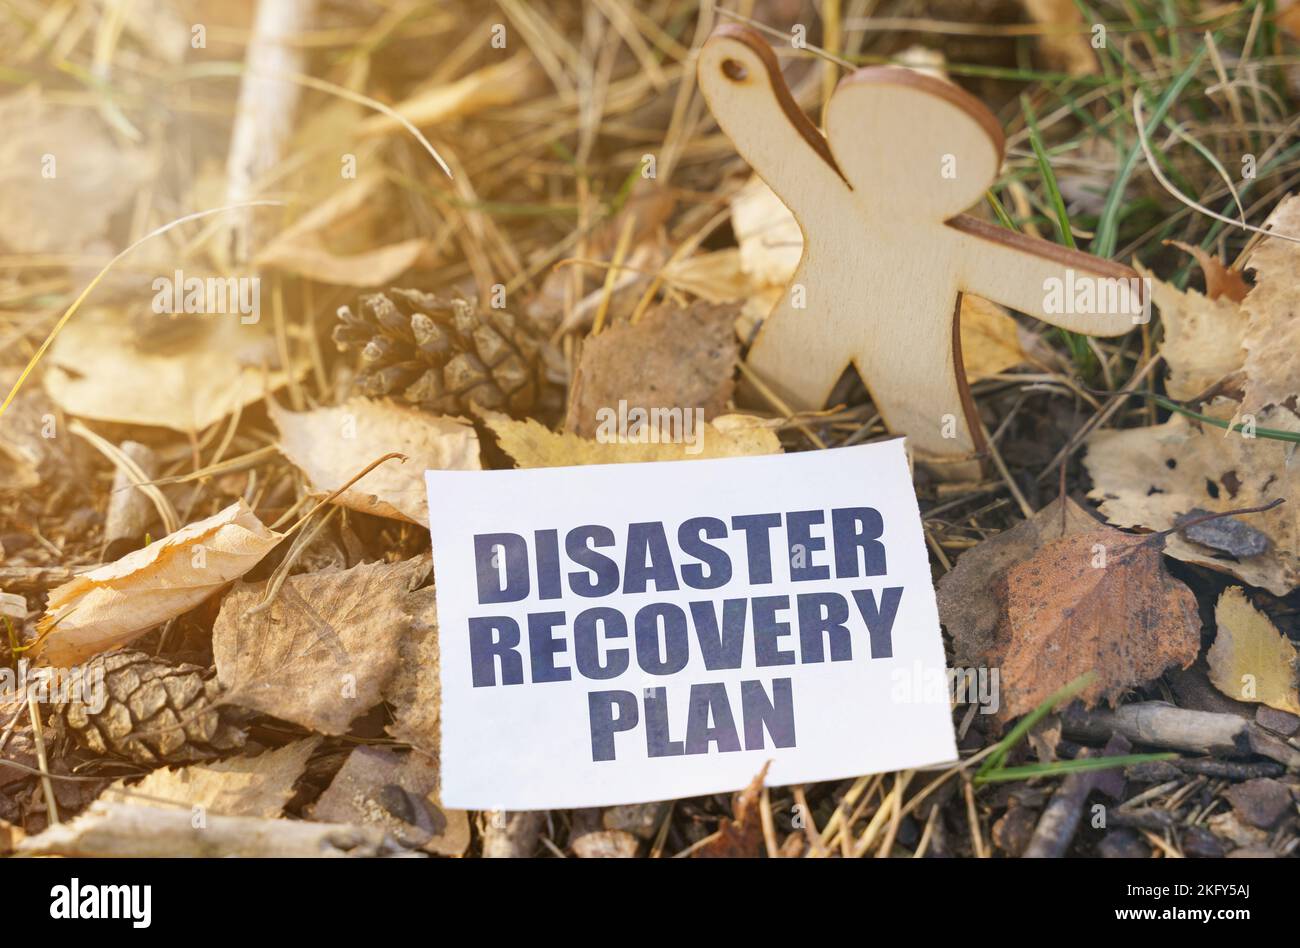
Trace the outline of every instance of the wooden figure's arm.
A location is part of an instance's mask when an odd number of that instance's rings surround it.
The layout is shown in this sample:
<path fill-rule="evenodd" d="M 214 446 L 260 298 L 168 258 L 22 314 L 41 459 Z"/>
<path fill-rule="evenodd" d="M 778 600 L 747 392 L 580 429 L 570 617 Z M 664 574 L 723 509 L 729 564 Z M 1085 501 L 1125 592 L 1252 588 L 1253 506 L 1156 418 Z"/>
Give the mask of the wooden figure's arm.
<path fill-rule="evenodd" d="M 1145 289 L 1138 273 L 1127 266 L 1021 234 L 961 214 L 945 223 L 966 236 L 959 288 L 1072 332 L 1098 336 L 1119 336 L 1144 320 Z M 1079 292 L 1089 293 L 1093 304 L 1078 307 Z"/>
<path fill-rule="evenodd" d="M 701 90 L 718 124 L 742 156 L 797 217 L 838 193 L 851 190 L 837 165 L 826 140 L 795 103 L 770 46 L 755 31 L 732 23 L 717 28 L 701 49 L 698 64 L 698 79 Z"/>

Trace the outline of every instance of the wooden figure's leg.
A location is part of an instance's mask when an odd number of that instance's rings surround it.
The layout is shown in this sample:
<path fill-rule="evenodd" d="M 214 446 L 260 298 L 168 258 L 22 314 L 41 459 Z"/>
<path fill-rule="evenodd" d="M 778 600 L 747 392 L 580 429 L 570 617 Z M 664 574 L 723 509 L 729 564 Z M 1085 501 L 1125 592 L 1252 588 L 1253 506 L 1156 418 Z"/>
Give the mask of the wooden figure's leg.
<path fill-rule="evenodd" d="M 791 305 L 788 292 L 763 323 L 746 359 L 747 364 L 757 377 L 793 410 L 821 409 L 851 358 L 841 341 L 814 330 L 825 321 L 806 309 L 796 309 Z"/>
<path fill-rule="evenodd" d="M 889 430 L 906 433 L 919 458 L 951 462 L 973 459 L 983 441 L 974 422 L 974 404 L 965 380 L 960 358 L 959 313 L 960 297 L 952 293 L 947 304 L 941 297 L 918 301 L 909 307 L 910 314 L 891 314 L 881 323 L 891 332 L 905 333 L 907 343 L 891 345 L 880 339 L 867 340 L 854 359 Z M 937 471 L 947 479 L 961 479 L 979 473 L 977 462 Z M 923 318 L 928 313 L 941 312 L 951 306 L 952 319 Z"/>

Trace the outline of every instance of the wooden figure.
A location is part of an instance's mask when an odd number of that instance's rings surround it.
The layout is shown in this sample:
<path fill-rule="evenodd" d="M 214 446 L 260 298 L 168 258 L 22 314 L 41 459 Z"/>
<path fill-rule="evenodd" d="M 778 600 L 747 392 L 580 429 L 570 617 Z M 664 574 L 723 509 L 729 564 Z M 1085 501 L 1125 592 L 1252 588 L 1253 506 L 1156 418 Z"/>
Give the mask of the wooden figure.
<path fill-rule="evenodd" d="M 826 112 L 827 136 L 823 137 L 793 101 L 769 44 L 751 29 L 728 24 L 716 30 L 703 47 L 698 64 L 699 85 L 717 121 L 737 149 L 793 213 L 805 238 L 802 258 L 784 298 L 763 323 L 747 357 L 755 373 L 795 408 L 821 408 L 848 364 L 856 365 L 889 429 L 909 436 L 920 457 L 955 462 L 985 448 L 961 361 L 959 329 L 960 294 L 967 291 L 1079 334 L 1120 335 L 1145 318 L 1138 274 L 1130 268 L 961 215 L 996 181 L 1005 140 L 993 114 L 975 98 L 945 81 L 898 67 L 866 67 L 847 76 L 835 90 Z M 968 477 L 972 465 L 958 463 L 948 473 Z"/>

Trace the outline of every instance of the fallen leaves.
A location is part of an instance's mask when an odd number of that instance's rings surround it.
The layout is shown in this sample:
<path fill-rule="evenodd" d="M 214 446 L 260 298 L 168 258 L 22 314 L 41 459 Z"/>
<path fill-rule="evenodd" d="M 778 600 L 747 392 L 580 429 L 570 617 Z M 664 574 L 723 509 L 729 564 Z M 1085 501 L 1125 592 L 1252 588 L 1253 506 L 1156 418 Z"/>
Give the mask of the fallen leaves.
<path fill-rule="evenodd" d="M 43 636 L 34 653 L 44 665 L 73 666 L 96 654 L 122 646 L 148 630 L 193 608 L 213 593 L 253 568 L 283 537 L 264 525 L 242 499 L 210 517 L 189 525 L 117 561 L 82 574 L 52 591 L 37 631 Z"/>
<path fill-rule="evenodd" d="M 394 451 L 407 456 L 406 463 L 380 465 L 355 485 L 334 498 L 333 502 L 361 512 L 429 526 L 423 472 L 427 470 L 480 470 L 479 441 L 473 426 L 457 419 L 437 416 L 387 400 L 352 399 L 341 405 L 294 413 L 271 403 L 269 412 L 280 433 L 279 447 L 282 453 L 301 469 L 316 492 L 329 495 L 352 479 L 366 461 Z"/>
<path fill-rule="evenodd" d="M 695 858 L 732 858 L 757 857 L 764 853 L 764 840 L 761 815 L 762 791 L 770 763 L 765 764 L 749 785 L 733 797 L 732 818 L 723 817 L 716 832 L 705 840 L 691 855 Z"/>
<path fill-rule="evenodd" d="M 130 786 L 120 779 L 104 792 L 103 798 L 108 801 L 156 803 L 169 802 L 190 810 L 197 807 L 212 815 L 272 818 L 281 815 L 284 805 L 292 798 L 294 782 L 302 775 L 309 758 L 321 741 L 314 737 L 293 742 L 281 748 L 250 757 L 239 757 L 217 762 L 174 769 L 161 768 L 146 775 L 144 779 Z"/>
<path fill-rule="evenodd" d="M 283 385 L 307 368 L 299 360 L 288 370 L 278 364 L 278 351 L 268 324 L 243 324 L 236 315 L 182 315 L 176 319 L 204 321 L 196 337 L 180 351 L 153 348 L 153 334 L 136 335 L 132 331 L 132 318 L 161 318 L 149 312 L 134 317 L 114 310 L 99 309 L 80 313 L 66 325 L 49 351 L 43 385 L 54 402 L 68 414 L 94 420 L 170 428 L 182 432 L 199 432 Z"/>
<path fill-rule="evenodd" d="M 654 424 L 643 425 L 635 435 L 629 430 L 621 440 L 590 440 L 568 432 L 556 433 L 533 420 L 516 421 L 495 413 L 487 416 L 487 425 L 496 435 L 502 449 L 515 460 L 517 467 L 526 468 L 736 457 L 780 453 L 782 449 L 772 423 L 752 416 L 734 414 L 719 416 L 711 423 L 695 424 L 695 419 L 679 409 L 678 416 L 683 437 L 673 442 L 654 442 L 649 439 L 655 435 Z"/>
<path fill-rule="evenodd" d="M 615 410 L 621 402 L 646 409 L 702 410 L 704 419 L 712 419 L 725 410 L 733 388 L 739 346 L 733 330 L 737 308 L 698 301 L 684 308 L 665 303 L 649 311 L 638 323 L 618 325 L 586 340 L 573 378 L 566 429 L 588 439 L 596 435 L 603 411 Z"/>
<path fill-rule="evenodd" d="M 331 736 L 346 732 L 353 718 L 377 704 L 397 669 L 400 643 L 412 620 L 407 601 L 412 585 L 428 574 L 428 557 L 391 564 L 373 563 L 337 571 L 290 575 L 266 608 L 256 609 L 267 599 L 268 583 L 240 585 L 226 595 L 213 629 L 213 653 L 219 679 L 230 701 Z"/>
<path fill-rule="evenodd" d="M 1281 710 L 1300 715 L 1300 664 L 1296 648 L 1273 624 L 1268 618 L 1251 604 L 1240 587 L 1231 587 L 1221 594 L 1215 609 L 1217 636 L 1207 654 L 1210 681 L 1224 694 L 1238 701 L 1263 704 Z"/>
<path fill-rule="evenodd" d="M 1086 510 L 1067 497 L 1055 500 L 1043 510 L 1012 528 L 985 540 L 958 558 L 955 567 L 937 582 L 937 600 L 941 619 L 952 639 L 955 664 L 961 666 L 976 664 L 992 647 L 1000 613 L 996 590 L 998 582 L 1012 566 L 1025 561 L 1048 542 L 1079 533 L 1096 530 L 1099 524 Z"/>
<path fill-rule="evenodd" d="M 1188 667 L 1199 654 L 1200 630 L 1196 601 L 1190 589 L 1167 573 L 1161 552 L 1163 536 L 1131 536 L 1115 529 L 1105 528 L 1062 537 L 1045 545 L 1031 558 L 1009 568 L 997 588 L 1002 612 L 991 652 L 991 663 L 1001 667 L 1003 699 L 999 713 L 1006 720 L 1031 710 L 1053 693 L 1085 673 L 1093 672 L 1097 678 L 1079 695 L 1089 708 L 1105 698 L 1113 707 L 1126 689 L 1153 679 L 1173 665 Z"/>
<path fill-rule="evenodd" d="M 1175 414 L 1162 425 L 1135 429 L 1099 431 L 1089 439 L 1085 465 L 1095 485 L 1088 496 L 1101 502 L 1099 509 L 1109 522 L 1118 526 L 1168 531 L 1195 508 L 1217 512 L 1248 506 L 1260 506 L 1278 498 L 1300 497 L 1300 466 L 1287 464 L 1288 446 L 1280 442 L 1231 434 Z M 1251 517 L 1250 525 L 1267 536 L 1272 545 L 1260 555 L 1234 558 L 1177 534 L 1170 536 L 1164 552 L 1175 558 L 1214 569 L 1283 596 L 1300 584 L 1300 509 L 1290 503 Z M 1227 419 L 1235 413 L 1235 404 L 1221 398 L 1203 410 L 1206 415 Z"/>

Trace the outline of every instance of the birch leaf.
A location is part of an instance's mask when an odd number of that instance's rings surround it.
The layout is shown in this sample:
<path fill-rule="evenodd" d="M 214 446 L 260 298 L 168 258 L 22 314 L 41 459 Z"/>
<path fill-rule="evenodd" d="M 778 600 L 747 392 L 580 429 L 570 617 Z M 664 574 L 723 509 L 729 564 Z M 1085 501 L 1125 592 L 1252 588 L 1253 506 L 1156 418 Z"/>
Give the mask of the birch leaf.
<path fill-rule="evenodd" d="M 723 415 L 695 429 L 690 443 L 650 443 L 589 440 L 567 432 L 557 434 L 534 420 L 517 421 L 496 413 L 485 413 L 488 427 L 497 435 L 501 448 L 514 459 L 519 468 L 532 468 L 599 464 L 719 458 L 780 453 L 782 449 L 771 422 L 745 415 Z"/>
<path fill-rule="evenodd" d="M 78 576 L 50 592 L 47 611 L 38 624 L 38 632 L 45 635 L 35 653 L 42 664 L 73 666 L 96 654 L 123 646 L 148 630 L 195 607 L 213 593 L 250 570 L 281 540 L 283 535 L 267 528 L 241 499 L 211 517 L 189 525 L 121 559 Z"/>
<path fill-rule="evenodd" d="M 410 585 L 428 575 L 428 557 L 391 564 L 379 563 L 363 564 L 348 570 L 290 575 L 266 610 L 251 611 L 266 599 L 267 583 L 239 585 L 226 596 L 213 629 L 213 652 L 219 680 L 232 702 L 326 734 L 344 734 L 355 717 L 377 704 L 399 665 L 399 644 L 411 627 Z"/>
<path fill-rule="evenodd" d="M 1262 704 L 1294 714 L 1300 714 L 1300 664 L 1297 660 L 1297 649 L 1274 625 L 1268 618 L 1251 604 L 1240 587 L 1231 587 L 1222 593 L 1216 606 L 1217 637 L 1207 653 L 1210 681 L 1224 694 L 1238 701 Z"/>
<path fill-rule="evenodd" d="M 213 763 L 172 769 L 163 768 L 149 772 L 142 781 L 129 786 L 121 779 L 104 791 L 103 799 L 130 803 L 135 800 L 152 805 L 167 800 L 186 808 L 201 807 L 212 815 L 261 817 L 268 818 L 280 816 L 284 806 L 292 798 L 294 784 L 304 771 L 308 760 L 321 740 L 314 736 L 253 757 L 239 757 Z"/>
<path fill-rule="evenodd" d="M 394 451 L 408 456 L 407 462 L 382 464 L 336 498 L 334 502 L 359 512 L 428 525 L 428 513 L 423 474 L 425 470 L 481 470 L 478 436 L 472 426 L 458 419 L 437 416 L 388 401 L 355 398 L 342 405 L 295 413 L 271 404 L 270 414 L 280 432 L 279 450 L 304 473 L 317 493 L 329 494 L 351 480 L 366 463 Z"/>

